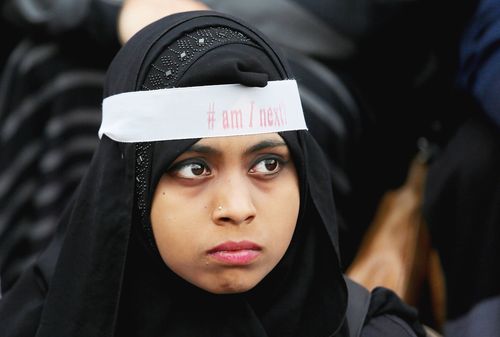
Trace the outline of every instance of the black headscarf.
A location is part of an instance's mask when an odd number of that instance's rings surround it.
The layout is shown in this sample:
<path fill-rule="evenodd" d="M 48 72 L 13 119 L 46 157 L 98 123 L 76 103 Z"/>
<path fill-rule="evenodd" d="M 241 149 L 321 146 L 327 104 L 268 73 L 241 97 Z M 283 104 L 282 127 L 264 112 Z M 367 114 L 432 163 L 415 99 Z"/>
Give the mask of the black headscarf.
<path fill-rule="evenodd" d="M 280 133 L 290 149 L 299 177 L 301 198 L 298 222 L 289 248 L 280 262 L 256 287 L 242 294 L 216 295 L 197 288 L 174 274 L 161 259 L 153 240 L 149 215 L 153 192 L 160 177 L 175 159 L 199 139 L 190 139 L 144 143 L 120 143 L 103 136 L 88 171 L 62 219 L 58 240 L 62 241 L 57 264 L 53 268 L 47 253 L 36 265 L 47 284 L 40 316 L 36 318 L 36 337 L 79 336 L 218 336 L 347 336 L 344 322 L 347 299 L 347 293 L 340 267 L 336 219 L 328 169 L 319 147 L 306 130 Z M 108 70 L 103 97 L 131 91 L 214 84 L 238 83 L 250 86 L 266 86 L 267 81 L 293 78 L 283 60 L 269 41 L 254 29 L 234 18 L 210 11 L 175 14 L 159 20 L 140 31 L 120 50 Z M 164 111 L 173 114 L 180 111 Z"/>

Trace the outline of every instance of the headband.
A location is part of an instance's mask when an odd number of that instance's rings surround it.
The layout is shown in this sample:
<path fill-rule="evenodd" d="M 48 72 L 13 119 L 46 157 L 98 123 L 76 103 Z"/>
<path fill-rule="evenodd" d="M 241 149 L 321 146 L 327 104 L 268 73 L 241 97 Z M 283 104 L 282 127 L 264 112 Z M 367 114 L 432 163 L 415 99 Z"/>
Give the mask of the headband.
<path fill-rule="evenodd" d="M 269 81 L 265 88 L 249 87 L 238 84 L 231 84 L 174 88 L 123 93 L 107 97 L 103 101 L 103 112 L 102 123 L 98 133 L 100 139 L 103 134 L 116 141 L 129 143 L 198 138 L 245 135 L 296 130 L 307 130 L 296 80 L 281 80 L 279 81 Z"/>

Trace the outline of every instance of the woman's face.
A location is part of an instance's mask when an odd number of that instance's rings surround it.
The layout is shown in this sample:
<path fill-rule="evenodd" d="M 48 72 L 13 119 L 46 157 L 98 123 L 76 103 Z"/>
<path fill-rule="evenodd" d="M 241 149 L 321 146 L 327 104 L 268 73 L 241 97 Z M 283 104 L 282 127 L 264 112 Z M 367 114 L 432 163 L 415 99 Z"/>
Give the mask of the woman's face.
<path fill-rule="evenodd" d="M 289 246 L 297 221 L 300 199 L 297 174 L 287 146 L 278 133 L 202 139 L 177 158 L 170 168 L 162 177 L 157 185 L 152 204 L 151 219 L 155 239 L 163 260 L 171 270 L 189 282 L 207 291 L 218 294 L 244 292 L 254 287 L 276 266 Z"/>

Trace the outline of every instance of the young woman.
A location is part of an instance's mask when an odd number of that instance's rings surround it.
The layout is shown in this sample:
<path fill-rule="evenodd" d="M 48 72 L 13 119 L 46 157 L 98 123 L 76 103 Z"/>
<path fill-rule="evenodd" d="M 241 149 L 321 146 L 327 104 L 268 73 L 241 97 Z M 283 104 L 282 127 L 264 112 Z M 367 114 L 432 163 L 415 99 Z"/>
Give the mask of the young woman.
<path fill-rule="evenodd" d="M 343 276 L 339 259 L 337 229 L 328 170 L 319 148 L 306 129 L 296 85 L 282 59 L 269 41 L 254 29 L 234 18 L 213 11 L 179 13 L 164 18 L 139 31 L 119 52 L 108 70 L 104 96 L 100 143 L 87 173 L 62 217 L 58 235 L 35 265 L 0 302 L 0 330 L 5 337 L 18 336 L 56 337 L 61 336 L 347 336 L 423 336 L 413 310 L 405 306 L 389 290 L 379 289 L 370 294 Z"/>

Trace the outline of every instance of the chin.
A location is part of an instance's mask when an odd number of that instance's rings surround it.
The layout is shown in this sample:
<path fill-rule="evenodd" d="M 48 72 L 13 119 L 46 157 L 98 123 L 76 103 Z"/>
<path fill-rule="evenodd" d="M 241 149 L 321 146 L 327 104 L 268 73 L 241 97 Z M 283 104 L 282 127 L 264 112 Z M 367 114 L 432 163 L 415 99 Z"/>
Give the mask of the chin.
<path fill-rule="evenodd" d="M 200 287 L 203 289 L 211 293 L 216 294 L 234 294 L 243 293 L 250 290 L 256 286 L 259 282 L 253 282 L 249 281 L 243 282 L 235 282 L 234 280 L 230 281 L 222 281 L 218 280 L 211 283 L 205 287 Z"/>
<path fill-rule="evenodd" d="M 204 289 L 211 293 L 220 295 L 227 294 L 234 294 L 243 293 L 252 289 L 254 287 L 238 287 L 229 286 L 225 286 L 221 287 L 212 289 Z"/>

